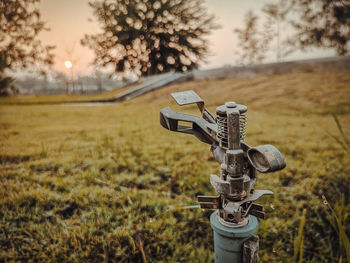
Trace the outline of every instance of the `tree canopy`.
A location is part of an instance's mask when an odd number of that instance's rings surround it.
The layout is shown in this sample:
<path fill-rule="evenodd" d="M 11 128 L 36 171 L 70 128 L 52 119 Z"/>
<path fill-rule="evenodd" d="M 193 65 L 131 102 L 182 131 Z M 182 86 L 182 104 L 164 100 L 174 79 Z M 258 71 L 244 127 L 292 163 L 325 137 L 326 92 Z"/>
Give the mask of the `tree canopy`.
<path fill-rule="evenodd" d="M 43 46 L 41 42 L 38 38 L 38 34 L 43 30 L 45 30 L 45 24 L 41 19 L 39 10 L 34 6 L 41 0 L 0 0 L 0 61 L 3 69 L 12 69 L 15 65 L 25 67 L 29 64 L 33 64 L 39 62 L 52 63 L 53 56 L 49 53 L 53 46 Z"/>
<path fill-rule="evenodd" d="M 265 4 L 262 10 L 265 15 L 265 23 L 261 24 L 258 23 L 259 17 L 255 15 L 250 11 L 246 13 L 245 20 L 245 27 L 242 29 L 234 29 L 239 41 L 240 57 L 241 63 L 246 64 L 261 63 L 265 58 L 268 51 L 276 52 L 277 62 L 282 58 L 298 50 L 306 51 L 314 47 L 319 48 L 333 49 L 339 55 L 345 55 L 349 54 L 350 48 L 350 4 L 342 0 L 279 0 Z M 270 45 L 276 39 L 276 45 Z"/>
<path fill-rule="evenodd" d="M 102 29 L 102 33 L 87 35 L 82 39 L 82 44 L 94 50 L 96 56 L 95 63 L 100 66 L 112 65 L 115 72 L 122 72 L 129 71 L 141 75 L 149 75 L 171 71 L 185 71 L 193 69 L 198 66 L 199 61 L 203 60 L 208 51 L 206 37 L 216 26 L 213 21 L 214 17 L 208 14 L 201 0 L 165 0 L 153 1 L 137 0 L 133 1 L 125 0 L 97 0 L 89 3 Z"/>
<path fill-rule="evenodd" d="M 311 47 L 320 47 L 334 49 L 338 55 L 344 55 L 349 54 L 350 50 L 350 5 L 349 1 L 339 0 L 293 0 L 292 11 L 297 15 L 297 19 L 293 19 L 291 22 L 297 33 L 293 38 L 291 42 L 299 49 L 305 49 Z"/>
<path fill-rule="evenodd" d="M 244 26 L 245 27 L 241 29 L 237 28 L 234 31 L 237 36 L 238 40 L 238 45 L 241 51 L 239 54 L 240 58 L 239 63 L 244 64 L 249 64 L 260 63 L 264 60 L 269 44 L 271 40 L 270 33 L 265 35 L 265 31 L 263 32 L 259 31 L 258 24 L 258 16 L 253 13 L 252 11 L 248 11 L 245 16 Z"/>
<path fill-rule="evenodd" d="M 53 47 L 51 46 L 43 46 L 41 42 L 38 38 L 38 34 L 43 30 L 45 30 L 44 24 L 41 20 L 39 11 L 34 5 L 41 0 L 0 0 L 0 95 L 6 95 L 7 91 L 6 90 L 11 84 L 13 80 L 12 78 L 4 75 L 6 69 L 12 69 L 17 66 L 20 67 L 26 67 L 30 64 L 35 64 L 39 62 L 47 64 L 52 64 L 53 56 L 50 52 Z"/>

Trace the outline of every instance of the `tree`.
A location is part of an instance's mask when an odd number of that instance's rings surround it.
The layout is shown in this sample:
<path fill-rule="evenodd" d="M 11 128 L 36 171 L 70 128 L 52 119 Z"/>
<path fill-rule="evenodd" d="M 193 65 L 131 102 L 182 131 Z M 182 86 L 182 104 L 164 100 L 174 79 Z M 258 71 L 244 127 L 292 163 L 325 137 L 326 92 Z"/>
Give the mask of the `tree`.
<path fill-rule="evenodd" d="M 163 72 L 174 71 L 182 72 L 196 68 L 207 53 L 207 42 L 204 37 L 210 33 L 212 29 L 217 28 L 213 21 L 214 17 L 208 14 L 201 0 L 163 0 L 155 1 L 137 0 L 133 1 L 125 0 L 97 0 L 89 3 L 102 27 L 103 32 L 95 35 L 86 35 L 82 40 L 82 44 L 94 50 L 96 56 L 95 65 L 102 66 L 112 65 L 115 72 L 133 72 L 139 75 L 150 75 Z"/>
<path fill-rule="evenodd" d="M 260 32 L 258 28 L 258 18 L 251 10 L 245 14 L 245 25 L 243 29 L 236 28 L 234 31 L 238 38 L 239 44 L 237 45 L 241 48 L 240 59 L 240 64 L 250 64 L 261 63 L 265 58 L 271 39 L 270 32 L 266 31 Z"/>
<path fill-rule="evenodd" d="M 349 54 L 350 50 L 350 6 L 349 1 L 339 0 L 293 0 L 293 6 L 292 11 L 297 14 L 297 18 L 292 20 L 291 22 L 297 33 L 292 37 L 290 42 L 297 48 L 304 50 L 311 47 L 318 47 L 334 49 L 338 55 L 344 55 Z"/>
<path fill-rule="evenodd" d="M 31 64 L 40 63 L 51 64 L 54 56 L 49 52 L 54 48 L 51 46 L 43 46 L 38 38 L 38 34 L 43 30 L 45 30 L 44 23 L 40 18 L 40 11 L 34 6 L 41 0 L 0 0 L 0 94 L 6 94 L 5 90 L 12 82 L 12 78 L 8 77 L 5 77 L 5 71 L 13 69 L 17 66 L 22 67 L 26 67 Z"/>
<path fill-rule="evenodd" d="M 275 33 L 272 32 L 268 32 L 269 36 L 276 39 L 276 46 L 274 50 L 276 54 L 276 58 L 278 62 L 281 61 L 281 58 L 284 57 L 292 52 L 288 44 L 288 40 L 282 38 L 282 32 L 283 26 L 287 23 L 286 18 L 292 6 L 292 2 L 289 0 L 281 0 L 276 3 L 269 3 L 265 4 L 262 10 L 267 16 L 267 20 L 264 26 L 265 33 L 266 32 L 272 29 L 270 28 L 275 26 Z"/>

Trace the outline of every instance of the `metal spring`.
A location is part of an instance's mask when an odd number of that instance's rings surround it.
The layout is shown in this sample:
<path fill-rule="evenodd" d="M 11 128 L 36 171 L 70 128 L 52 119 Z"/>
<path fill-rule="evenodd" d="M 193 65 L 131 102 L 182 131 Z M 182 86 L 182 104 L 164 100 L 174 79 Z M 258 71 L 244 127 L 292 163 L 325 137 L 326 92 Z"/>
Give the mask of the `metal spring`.
<path fill-rule="evenodd" d="M 228 141 L 228 137 L 227 120 L 227 116 L 225 115 L 220 115 L 218 114 L 216 118 L 217 126 L 217 138 L 221 141 L 222 145 L 227 147 Z"/>
<path fill-rule="evenodd" d="M 216 118 L 217 126 L 218 130 L 217 131 L 217 137 L 221 142 L 223 146 L 227 146 L 228 142 L 228 137 L 227 120 L 227 116 L 225 115 L 220 115 L 218 114 Z M 240 139 L 243 141 L 246 135 L 247 120 L 247 116 L 244 114 L 240 114 L 239 120 L 240 122 Z"/>
<path fill-rule="evenodd" d="M 243 114 L 240 114 L 240 119 L 239 117 L 240 125 L 240 139 L 243 140 L 244 140 L 245 136 L 246 136 L 247 126 L 247 115 Z"/>

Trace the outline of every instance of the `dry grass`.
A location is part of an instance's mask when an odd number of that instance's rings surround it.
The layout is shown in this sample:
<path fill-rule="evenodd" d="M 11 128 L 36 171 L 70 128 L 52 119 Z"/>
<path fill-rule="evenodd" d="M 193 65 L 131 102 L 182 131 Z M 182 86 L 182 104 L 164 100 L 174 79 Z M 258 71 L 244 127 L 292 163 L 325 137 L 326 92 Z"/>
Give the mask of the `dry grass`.
<path fill-rule="evenodd" d="M 346 72 L 334 73 L 318 73 L 290 74 L 243 79 L 193 82 L 172 86 L 146 95 L 131 101 L 111 105 L 90 107 L 53 105 L 12 105 L 8 104 L 44 103 L 48 98 L 13 98 L 0 100 L 0 157 L 1 163 L 0 178 L 0 258 L 5 260 L 32 261 L 111 261 L 142 262 L 144 256 L 148 262 L 210 262 L 212 258 L 212 235 L 208 217 L 211 212 L 198 209 L 172 209 L 196 204 L 195 194 L 213 194 L 209 181 L 210 173 L 219 172 L 219 167 L 212 158 L 208 147 L 189 135 L 171 133 L 159 126 L 159 110 L 171 104 L 172 109 L 196 113 L 195 107 L 180 108 L 171 101 L 170 92 L 189 89 L 194 89 L 206 100 L 211 111 L 215 113 L 215 107 L 228 100 L 248 105 L 248 132 L 246 141 L 252 145 L 271 143 L 278 147 L 286 157 L 287 168 L 275 174 L 260 175 L 257 189 L 271 189 L 275 194 L 260 201 L 265 205 L 269 218 L 259 223 L 259 234 L 261 238 L 261 262 L 292 262 L 294 241 L 298 233 L 300 217 L 304 208 L 307 210 L 303 235 L 303 254 L 305 261 L 322 262 L 338 262 L 342 252 L 339 248 L 338 237 L 332 228 L 321 198 L 323 194 L 332 205 L 342 198 L 346 201 L 344 210 L 349 211 L 349 157 L 327 132 L 337 135 L 337 127 L 329 113 L 334 111 L 348 134 L 350 125 L 350 74 Z M 50 101 L 61 101 L 56 97 L 50 97 Z M 350 223 L 345 228 L 348 234 Z"/>
<path fill-rule="evenodd" d="M 104 92 L 100 94 L 94 95 L 69 94 L 65 95 L 31 95 L 11 97 L 0 97 L 0 104 L 9 105 L 35 105 L 42 104 L 44 105 L 68 103 L 75 103 L 95 101 L 100 101 L 112 99 L 123 92 L 127 90 L 136 86 L 138 84 L 135 84 L 109 91 Z"/>

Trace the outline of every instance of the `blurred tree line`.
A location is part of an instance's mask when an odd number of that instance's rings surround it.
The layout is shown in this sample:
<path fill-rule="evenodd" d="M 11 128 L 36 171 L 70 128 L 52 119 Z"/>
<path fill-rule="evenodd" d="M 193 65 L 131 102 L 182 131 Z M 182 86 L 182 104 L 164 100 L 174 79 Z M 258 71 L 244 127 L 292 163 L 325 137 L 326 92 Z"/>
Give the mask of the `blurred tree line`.
<path fill-rule="evenodd" d="M 203 61 L 208 53 L 208 42 L 205 37 L 215 29 L 219 27 L 214 21 L 214 16 L 208 13 L 203 4 L 203 0 L 161 0 L 157 1 L 135 0 L 94 0 L 89 3 L 97 20 L 101 26 L 102 32 L 97 34 L 87 35 L 81 40 L 81 44 L 90 48 L 95 52 L 95 65 L 103 67 L 112 65 L 115 73 L 132 72 L 140 76 L 146 76 L 171 71 L 183 72 L 197 68 L 200 61 Z M 349 55 L 350 23 L 350 5 L 348 1 L 338 0 L 278 0 L 265 5 L 262 11 L 265 16 L 263 21 L 251 11 L 246 14 L 244 28 L 235 30 L 239 41 L 240 53 L 240 63 L 245 64 L 261 63 L 265 58 L 268 51 L 273 50 L 276 54 L 277 61 L 296 50 L 307 50 L 312 47 L 321 47 L 335 50 L 338 55 Z M 0 95 L 6 95 L 14 79 L 5 74 L 15 68 L 25 68 L 29 65 L 46 64 L 53 64 L 52 46 L 44 46 L 37 37 L 40 32 L 46 29 L 36 5 L 41 0 L 0 0 Z M 290 36 L 281 36 L 286 25 L 292 27 L 294 34 Z M 275 40 L 276 45 L 272 44 Z"/>
<path fill-rule="evenodd" d="M 258 23 L 259 17 L 249 10 L 245 16 L 245 23 L 242 29 L 236 28 L 234 31 L 238 37 L 240 49 L 240 63 L 245 64 L 261 63 L 265 58 L 268 50 L 275 52 L 277 61 L 297 50 L 306 51 L 314 47 L 332 49 L 339 55 L 348 55 L 350 51 L 350 2 L 342 0 L 277 0 L 277 1 L 265 4 L 262 11 L 265 16 L 265 22 L 261 24 Z M 293 33 L 282 38 L 282 34 L 288 26 Z M 277 41 L 275 45 L 271 42 Z"/>

